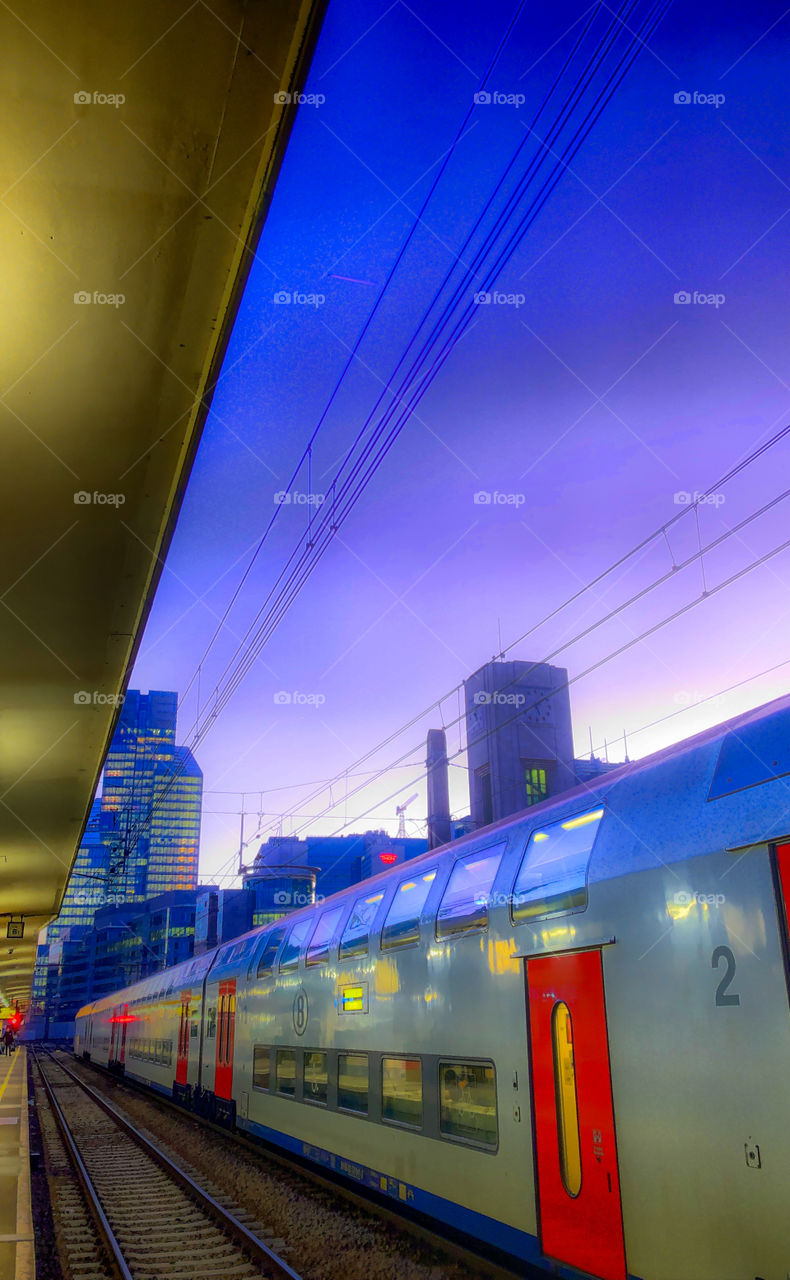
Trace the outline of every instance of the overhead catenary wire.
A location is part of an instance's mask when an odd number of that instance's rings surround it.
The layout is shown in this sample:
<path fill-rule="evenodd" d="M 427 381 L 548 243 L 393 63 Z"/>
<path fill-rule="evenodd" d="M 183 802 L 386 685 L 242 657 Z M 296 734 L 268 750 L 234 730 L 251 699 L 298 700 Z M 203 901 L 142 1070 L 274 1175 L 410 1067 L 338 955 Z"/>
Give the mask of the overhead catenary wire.
<path fill-rule="evenodd" d="M 320 533 L 325 533 L 327 524 L 331 522 L 330 538 L 319 545 L 318 536 L 314 529 L 302 537 L 287 565 L 298 555 L 296 567 L 292 572 L 290 583 L 280 593 L 268 632 L 264 627 L 262 640 L 260 628 L 253 645 L 249 646 L 221 693 L 219 685 L 228 673 L 231 663 L 227 666 L 208 701 L 213 697 L 213 705 L 205 722 L 196 724 L 192 746 L 196 745 L 213 724 L 251 665 L 274 626 L 278 625 L 309 577 L 341 523 L 335 503 L 321 522 Z M 639 50 L 640 46 L 663 15 L 667 4 L 660 0 L 650 11 L 640 30 L 631 33 L 632 39 L 620 61 L 600 92 L 556 164 L 551 175 L 528 210 L 528 216 L 522 219 L 517 235 L 513 236 L 506 247 L 506 256 L 500 255 L 495 268 L 497 272 L 513 252 L 567 168 L 567 162 L 576 152 L 606 104 Z M 401 419 L 367 467 L 343 511 L 342 520 L 346 519 L 351 509 L 379 466 L 395 437 L 428 385 L 428 378 L 433 378 L 452 348 L 460 331 L 456 326 L 456 335 L 447 341 L 434 367 L 416 390 Z M 382 428 L 382 422 L 361 457 L 357 459 L 351 474 L 344 482 L 345 490 L 353 480 L 377 441 Z M 532 172 L 538 171 L 550 150 L 550 146 L 542 141 L 538 161 Z M 167 793 L 177 779 L 171 778 L 161 796 L 154 801 L 154 807 Z M 620 12 L 627 14 L 635 6 L 636 0 L 628 0 Z M 600 46 L 607 53 L 612 42 L 611 31 Z M 299 552 L 299 547 L 306 539 L 310 545 Z M 284 569 L 275 583 L 275 588 L 285 574 Z M 616 14 L 616 23 L 622 26 L 622 18 Z M 383 423 L 390 421 L 385 414 Z M 591 82 L 589 76 L 584 88 Z M 246 643 L 249 630 L 242 643 Z M 597 72 L 600 63 L 594 65 Z M 561 115 L 563 125 L 566 118 Z M 271 598 L 274 587 L 267 598 Z"/>
<path fill-rule="evenodd" d="M 595 662 L 585 669 L 553 689 L 552 694 L 568 688 L 678 619 L 695 607 L 714 596 L 750 572 L 761 567 L 778 554 L 790 548 L 790 539 L 787 539 L 759 557 L 717 585 L 708 589 L 671 614 Z M 358 816 L 357 821 L 367 817 L 379 807 L 392 801 L 407 788 L 420 782 L 423 775 L 417 775 L 403 784 Z M 514 721 L 545 700 L 545 694 L 528 707 L 522 708 L 501 722 L 494 731 L 487 731 L 467 744 L 467 749 Z M 340 834 L 344 828 L 340 827 L 330 835 Z M 463 754 L 462 749 L 453 756 Z"/>
<path fill-rule="evenodd" d="M 361 346 L 387 293 L 447 168 L 465 134 L 476 105 L 476 98 L 473 98 L 442 160 L 426 194 L 388 271 L 370 310 L 358 334 L 315 426 L 286 486 L 286 492 L 291 489 L 306 461 L 311 462 L 313 447 Z M 193 675 L 187 684 L 180 701 L 184 700 L 214 645 L 274 525 L 280 510 L 279 503 L 275 508 L 246 568 L 225 610 Z M 483 93 L 526 4 L 526 0 L 519 1 L 479 83 L 478 93 Z"/>
<path fill-rule="evenodd" d="M 708 598 L 717 594 L 720 590 L 738 580 L 743 574 L 761 566 L 766 560 L 786 549 L 789 543 L 781 544 L 764 557 L 760 557 L 744 570 L 740 571 L 714 588 L 703 590 L 699 596 L 653 628 L 645 632 L 642 636 L 609 654 L 578 675 L 552 689 L 552 694 L 569 687 L 584 676 L 596 670 L 605 663 L 625 652 L 641 639 L 646 639 L 668 622 L 673 621 L 695 605 Z M 627 608 L 675 575 L 671 572 L 663 575 L 653 583 L 642 589 L 602 618 L 556 648 L 539 662 L 531 664 L 527 671 L 520 673 L 519 679 L 524 678 L 537 667 L 541 666 L 607 622 L 611 621 Z M 730 537 L 736 536 L 744 527 L 781 501 L 785 501 L 790 494 L 790 488 L 742 521 L 738 525 L 697 552 L 693 553 L 679 568 L 683 569 L 696 562 L 704 555 Z M 545 693 L 527 707 L 522 707 L 511 716 L 499 721 L 494 730 L 489 730 L 447 759 L 452 760 L 461 755 L 472 745 L 482 741 L 494 732 L 498 732 L 522 716 L 545 700 Z M 375 809 L 393 799 L 419 779 L 414 778 L 405 782 L 383 800 L 379 801 L 360 816 L 365 817 Z M 377 777 L 354 788 L 348 795 L 352 796 L 357 795 L 389 772 L 394 764 L 387 764 L 380 769 Z M 417 743 L 399 756 L 394 765 L 400 766 L 421 747 L 423 743 Z M 328 805 L 318 817 L 325 817 L 336 806 Z M 251 838 L 255 839 L 266 828 L 260 828 Z M 503 689 L 517 682 L 512 680 Z"/>
<path fill-rule="evenodd" d="M 650 592 L 665 584 L 702 556 L 712 551 L 788 498 L 790 489 L 786 489 L 751 513 L 737 524 L 680 563 L 674 562 L 670 570 L 666 571 L 601 618 L 564 642 L 531 666 L 528 671 L 551 660 L 638 601 Z M 547 622 L 552 620 L 571 604 L 603 582 L 609 575 L 662 536 L 663 532 L 691 509 L 685 508 L 646 538 L 642 539 L 626 554 L 617 558 L 609 567 L 582 587 L 502 650 L 503 656 Z M 408 722 L 351 764 L 348 769 L 356 769 L 458 692 L 463 689 L 463 681 L 413 717 Z M 752 455 L 724 474 L 707 492 L 718 492 L 748 465 L 767 451 L 761 446 Z M 411 755 L 423 745 L 418 743 L 386 768 L 401 767 L 406 756 Z M 790 426 L 776 433 L 771 442 L 776 444 L 786 437 Z M 326 790 L 322 787 L 309 796 L 301 799 L 300 804 L 308 803 Z M 503 685 L 501 692 L 514 687 L 525 672 Z M 445 728 L 462 723 L 464 716 L 460 713 L 446 724 Z"/>
<path fill-rule="evenodd" d="M 392 412 L 387 411 L 360 456 L 353 465 L 351 473 L 343 482 L 339 496 L 337 492 L 337 475 L 331 486 L 335 496 L 330 508 L 322 518 L 319 530 L 312 533 L 313 544 L 309 550 L 304 546 L 300 553 L 301 539 L 263 603 L 237 651 L 242 651 L 258 619 L 268 606 L 289 565 L 297 557 L 297 562 L 285 587 L 281 588 L 274 606 L 238 662 L 235 670 L 229 677 L 224 690 L 220 691 L 219 685 L 230 670 L 233 660 L 229 663 L 214 690 L 215 701 L 208 724 L 212 721 L 231 697 L 257 657 L 263 645 L 278 625 L 300 591 L 382 461 L 417 402 L 427 388 L 428 378 L 433 379 L 455 343 L 462 334 L 457 326 L 455 336 L 448 339 L 434 366 L 413 395 L 402 416 L 383 444 L 378 445 L 378 439 Z M 566 149 L 565 157 L 558 158 L 551 175 L 530 207 L 518 228 L 518 234 L 513 236 L 485 280 L 489 284 L 512 254 L 567 168 L 567 158 L 575 154 L 638 51 L 638 41 L 644 36 L 644 32 L 634 36 L 631 44 L 601 91 Z M 376 445 L 379 451 L 368 465 L 350 498 L 346 493 Z M 541 146 L 535 167 L 529 166 L 530 181 L 549 153 L 549 149 L 545 141 Z M 657 20 L 666 8 L 666 4 L 659 0 L 647 21 Z M 497 219 L 498 228 L 506 213 L 512 213 L 516 206 L 511 201 Z M 611 37 L 611 29 L 598 47 L 607 53 Z M 638 0 L 627 0 L 622 10 L 628 13 Z M 375 406 L 357 436 L 357 441 L 375 412 Z M 445 281 L 435 293 L 429 311 L 439 297 Z M 428 344 L 429 348 L 436 342 L 436 326 Z M 445 308 L 445 316 L 451 315 L 453 304 Z M 593 78 L 588 65 L 586 85 Z M 346 455 L 346 461 L 352 455 L 356 442 Z M 337 504 L 345 499 L 345 506 L 340 512 Z M 322 542 L 319 546 L 318 537 L 328 533 Z M 622 20 L 616 15 L 615 28 Z M 599 69 L 600 62 L 594 65 L 593 73 Z M 491 243 L 490 235 L 486 241 L 486 250 Z M 519 198 L 523 194 L 523 187 L 519 187 Z M 518 155 L 523 145 L 523 139 L 517 150 Z M 562 110 L 559 118 L 565 123 Z M 195 732 L 201 733 L 198 725 Z"/>

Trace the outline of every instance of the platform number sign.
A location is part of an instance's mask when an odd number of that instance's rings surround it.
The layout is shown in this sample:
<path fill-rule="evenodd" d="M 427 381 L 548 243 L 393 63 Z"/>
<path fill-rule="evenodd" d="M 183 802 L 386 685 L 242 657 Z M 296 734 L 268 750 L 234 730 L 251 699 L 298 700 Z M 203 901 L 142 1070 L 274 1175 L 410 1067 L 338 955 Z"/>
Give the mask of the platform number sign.
<path fill-rule="evenodd" d="M 21 920 L 18 921 L 10 920 L 7 925 L 6 939 L 18 941 L 23 939 L 24 935 L 24 922 Z"/>
<path fill-rule="evenodd" d="M 730 993 L 729 989 L 735 977 L 736 969 L 736 963 L 733 951 L 727 946 L 721 945 L 714 949 L 711 959 L 711 968 L 719 969 L 722 960 L 725 964 L 725 970 L 716 990 L 715 1003 L 717 1007 L 740 1006 L 740 996 L 735 993 Z"/>

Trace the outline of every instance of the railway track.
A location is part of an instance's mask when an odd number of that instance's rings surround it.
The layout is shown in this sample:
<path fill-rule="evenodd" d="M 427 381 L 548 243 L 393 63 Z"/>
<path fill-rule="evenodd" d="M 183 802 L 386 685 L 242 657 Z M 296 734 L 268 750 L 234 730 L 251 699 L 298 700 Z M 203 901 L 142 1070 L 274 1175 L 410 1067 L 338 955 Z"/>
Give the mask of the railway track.
<path fill-rule="evenodd" d="M 246 1222 L 209 1194 L 114 1107 L 61 1062 L 44 1053 L 35 1057 L 36 1070 L 106 1256 L 99 1260 L 94 1239 L 88 1241 L 74 1201 L 74 1182 L 57 1176 L 52 1194 L 66 1196 L 65 1217 L 74 1223 L 66 1267 L 77 1280 L 110 1274 L 123 1280 L 243 1280 L 260 1276 L 272 1280 L 301 1280 L 295 1271 L 262 1239 L 260 1226 Z"/>
<path fill-rule="evenodd" d="M 513 1266 L 486 1256 L 458 1239 L 440 1232 L 426 1222 L 405 1216 L 401 1206 L 391 1207 L 368 1192 L 350 1187 L 342 1180 L 312 1167 L 307 1163 L 240 1133 L 231 1132 L 202 1118 L 198 1120 L 170 1099 L 151 1092 L 133 1081 L 110 1073 L 104 1067 L 77 1063 L 78 1073 L 87 1071 L 113 1090 L 122 1090 L 180 1125 L 195 1126 L 199 1132 L 213 1134 L 226 1153 L 236 1147 L 257 1166 L 270 1169 L 273 1165 L 310 1183 L 320 1192 L 326 1192 L 335 1200 L 346 1203 L 366 1216 L 382 1221 L 417 1246 L 424 1245 L 447 1261 L 447 1273 L 437 1268 L 431 1272 L 440 1280 L 443 1275 L 478 1280 L 545 1280 L 545 1273 L 524 1264 Z M 349 1256 L 346 1275 L 350 1280 L 358 1274 Z M 281 1234 L 291 1240 L 294 1228 L 281 1225 Z M 387 1280 L 394 1280 L 399 1273 L 394 1266 Z M 356 1229 L 351 1221 L 348 1235 L 353 1237 Z M 308 1263 L 305 1270 L 313 1277 L 314 1270 Z M 301 1229 L 295 1234 L 301 1238 Z"/>

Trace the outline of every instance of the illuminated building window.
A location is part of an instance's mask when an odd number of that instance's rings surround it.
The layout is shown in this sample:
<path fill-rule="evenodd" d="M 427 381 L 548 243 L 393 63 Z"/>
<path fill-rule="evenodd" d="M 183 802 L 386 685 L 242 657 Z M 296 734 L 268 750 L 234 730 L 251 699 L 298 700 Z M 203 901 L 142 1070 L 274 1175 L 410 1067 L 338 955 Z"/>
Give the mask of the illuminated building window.
<path fill-rule="evenodd" d="M 540 802 L 548 796 L 547 768 L 537 765 L 528 765 L 525 770 L 526 805 L 531 806 Z"/>

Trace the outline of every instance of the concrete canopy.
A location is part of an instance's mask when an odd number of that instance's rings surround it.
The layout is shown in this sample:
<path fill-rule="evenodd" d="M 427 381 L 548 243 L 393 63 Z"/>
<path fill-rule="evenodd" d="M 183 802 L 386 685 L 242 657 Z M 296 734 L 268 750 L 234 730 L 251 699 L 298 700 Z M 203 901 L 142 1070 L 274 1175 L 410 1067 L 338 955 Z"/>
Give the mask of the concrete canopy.
<path fill-rule="evenodd" d="M 6 5 L 0 19 L 5 68 L 0 93 L 5 124 L 0 142 L 0 237 L 5 321 L 0 363 L 2 573 L 0 588 L 0 1004 L 29 996 L 38 930 L 57 914 L 182 497 L 232 322 L 272 191 L 323 12 L 321 0 L 142 0 L 120 7 L 101 0 L 44 0 L 16 14 Z M 6 938 L 11 918 L 24 917 L 24 940 Z"/>

